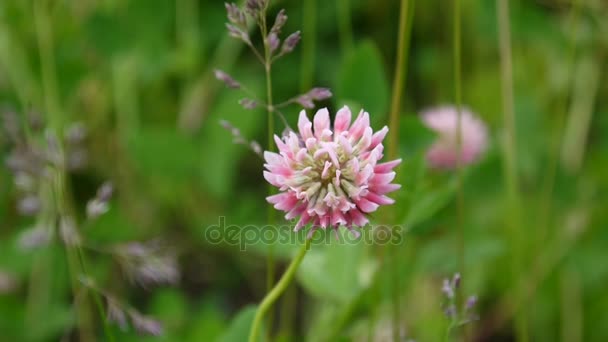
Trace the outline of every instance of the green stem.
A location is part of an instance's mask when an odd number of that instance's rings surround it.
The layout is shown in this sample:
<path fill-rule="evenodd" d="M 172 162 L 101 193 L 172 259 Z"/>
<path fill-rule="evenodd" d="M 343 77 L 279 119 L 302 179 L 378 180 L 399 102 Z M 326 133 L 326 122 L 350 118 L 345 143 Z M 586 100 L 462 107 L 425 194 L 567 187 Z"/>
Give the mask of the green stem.
<path fill-rule="evenodd" d="M 260 27 L 264 45 L 264 64 L 266 84 L 267 110 L 267 151 L 273 151 L 274 123 L 274 110 L 273 103 L 272 80 L 272 53 L 266 37 L 268 36 L 267 15 L 267 8 L 265 8 L 260 15 Z M 274 283 L 276 268 L 274 257 L 274 246 L 271 242 L 268 246 L 268 252 L 266 261 L 267 271 L 266 284 L 267 292 L 271 290 Z M 268 209 L 268 224 L 272 226 L 275 220 L 275 212 L 273 207 L 269 204 Z M 268 194 L 271 195 L 274 193 L 274 189 L 270 184 L 268 187 Z M 273 320 L 272 313 L 269 320 L 271 325 Z M 269 333 L 272 329 L 269 326 Z"/>
<path fill-rule="evenodd" d="M 543 190 L 541 194 L 540 203 L 539 227 L 537 233 L 538 252 L 542 251 L 547 238 L 552 204 L 553 193 L 561 145 L 564 139 L 565 125 L 567 113 L 569 94 L 565 93 L 558 97 L 559 101 L 557 107 L 560 111 L 557 116 L 557 127 L 549 149 L 550 158 L 547 171 L 544 178 Z M 577 47 L 575 40 L 580 28 L 579 21 L 582 0 L 574 0 L 571 11 L 569 15 L 569 35 L 566 59 L 566 68 L 569 78 L 574 76 L 573 69 Z"/>
<path fill-rule="evenodd" d="M 317 21 L 316 0 L 304 0 L 303 17 L 303 35 L 307 38 L 302 41 L 302 54 L 300 88 L 302 92 L 309 90 L 312 86 L 314 78 L 315 58 L 314 60 L 316 41 L 316 25 Z"/>
<path fill-rule="evenodd" d="M 96 305 L 99 314 L 104 326 L 104 330 L 107 340 L 111 342 L 115 341 L 107 316 L 105 312 L 103 304 L 99 293 L 92 291 L 92 295 Z M 84 255 L 82 250 L 80 246 L 78 246 L 75 248 L 77 253 L 79 263 L 83 274 L 87 275 L 87 269 Z"/>
<path fill-rule="evenodd" d="M 457 246 L 459 270 L 462 278 L 466 279 L 465 271 L 466 249 L 464 221 L 464 188 L 463 181 L 464 165 L 462 162 L 462 89 L 462 51 L 462 36 L 461 32 L 462 28 L 461 21 L 461 0 L 455 0 L 453 14 L 453 49 L 454 71 L 454 94 L 457 113 L 457 131 L 456 135 L 457 155 L 457 222 L 458 229 L 457 234 Z M 464 291 L 457 291 L 456 307 L 462 307 Z M 464 339 L 468 341 L 467 331 L 467 327 L 464 330 Z"/>
<path fill-rule="evenodd" d="M 389 159 L 395 159 L 398 155 L 399 124 L 401 105 L 401 100 L 403 93 L 404 85 L 407 74 L 407 66 L 409 54 L 409 44 L 413 19 L 414 5 L 415 1 L 411 0 L 411 9 L 409 0 L 401 0 L 399 27 L 397 55 L 393 80 L 393 90 L 391 104 L 391 109 L 389 123 L 389 132 L 388 155 Z"/>
<path fill-rule="evenodd" d="M 53 50 L 53 29 L 50 17 L 45 8 L 46 2 L 42 1 L 35 1 L 33 6 L 36 34 L 41 68 L 43 91 L 43 96 L 45 108 L 49 117 L 49 123 L 50 127 L 59 132 L 61 128 L 62 122 L 56 75 L 54 51 Z"/>
<path fill-rule="evenodd" d="M 399 122 L 401 106 L 401 99 L 406 78 L 409 49 L 409 43 L 413 19 L 413 1 L 405 0 L 401 0 L 400 9 L 398 42 L 393 81 L 393 90 L 391 104 L 391 110 L 389 120 L 389 136 L 388 153 L 389 159 L 396 159 L 398 156 Z M 400 273 L 398 269 L 398 246 L 389 245 L 390 252 L 389 261 L 392 276 L 391 279 L 393 294 L 393 306 L 392 310 L 393 316 L 393 337 L 395 341 L 399 340 L 400 330 L 399 328 L 401 320 L 399 293 L 399 279 Z M 394 219 L 395 213 L 391 212 L 391 219 Z"/>
<path fill-rule="evenodd" d="M 286 289 L 293 279 L 296 272 L 304 257 L 310 248 L 311 244 L 311 239 L 306 239 L 305 244 L 300 249 L 298 253 L 289 266 L 286 271 L 278 282 L 264 298 L 259 306 L 253 321 L 248 341 L 253 342 L 257 340 L 264 315 L 270 309 L 273 304 Z"/>
<path fill-rule="evenodd" d="M 503 144 L 504 174 L 507 191 L 507 207 L 510 219 L 508 223 L 511 251 L 511 283 L 513 287 L 513 297 L 518 301 L 522 300 L 523 292 L 517 285 L 517 280 L 521 275 L 521 271 L 523 261 L 522 244 L 520 233 L 520 204 L 519 185 L 517 170 L 517 154 L 513 85 L 511 40 L 510 31 L 509 0 L 498 0 L 497 9 L 501 75 L 502 86 L 503 122 L 506 132 Z M 520 310 L 516 316 L 516 332 L 518 341 L 528 341 L 527 326 L 527 319 L 525 310 Z"/>
<path fill-rule="evenodd" d="M 338 0 L 337 3 L 337 13 L 338 25 L 341 49 L 343 54 L 347 53 L 351 51 L 353 47 L 353 40 L 352 23 L 350 9 L 350 0 Z"/>

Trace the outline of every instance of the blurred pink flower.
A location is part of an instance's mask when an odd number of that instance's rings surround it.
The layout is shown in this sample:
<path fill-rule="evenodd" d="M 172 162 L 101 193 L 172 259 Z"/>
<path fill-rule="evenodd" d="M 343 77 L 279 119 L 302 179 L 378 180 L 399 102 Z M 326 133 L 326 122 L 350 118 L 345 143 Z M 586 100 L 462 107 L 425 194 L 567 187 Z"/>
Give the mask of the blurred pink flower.
<path fill-rule="evenodd" d="M 458 150 L 458 113 L 456 107 L 445 106 L 427 110 L 422 113 L 422 121 L 428 128 L 436 132 L 439 136 L 426 153 L 426 157 L 431 167 L 441 169 L 452 169 L 457 167 L 459 154 L 462 165 L 467 165 L 476 161 L 487 148 L 487 129 L 484 123 L 466 108 L 461 108 L 460 115 L 461 113 L 460 127 L 461 131 L 460 152 Z"/>
<path fill-rule="evenodd" d="M 391 183 L 395 177 L 394 169 L 402 160 L 396 160 L 380 164 L 378 162 L 383 156 L 383 147 L 382 142 L 388 131 L 387 126 L 374 134 L 370 125 L 369 114 L 362 110 L 351 126 L 351 110 L 345 106 L 337 112 L 332 128 L 328 109 L 317 110 L 312 123 L 307 117 L 305 111 L 301 111 L 298 123 L 299 135 L 292 131 L 282 139 L 275 135 L 275 140 L 280 153 L 265 152 L 264 157 L 266 161 L 264 175 L 266 180 L 282 192 L 266 198 L 277 209 L 286 212 L 286 219 L 300 218 L 293 230 L 297 231 L 309 223 L 313 225 L 308 237 L 318 228 L 337 228 L 342 224 L 358 237 L 359 231 L 353 230 L 354 226 L 360 227 L 369 223 L 366 214 L 373 212 L 380 206 L 395 203 L 384 194 L 400 189 L 400 185 Z"/>

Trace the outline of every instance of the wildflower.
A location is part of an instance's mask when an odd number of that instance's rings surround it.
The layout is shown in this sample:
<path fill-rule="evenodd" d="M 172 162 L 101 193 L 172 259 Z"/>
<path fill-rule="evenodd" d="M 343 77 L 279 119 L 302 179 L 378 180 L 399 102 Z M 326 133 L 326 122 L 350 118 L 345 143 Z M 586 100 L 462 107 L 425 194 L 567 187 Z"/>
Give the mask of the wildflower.
<path fill-rule="evenodd" d="M 281 193 L 268 197 L 267 200 L 277 209 L 286 212 L 286 219 L 300 218 L 295 227 L 296 232 L 310 222 L 313 227 L 309 236 L 318 228 L 337 228 L 342 225 L 358 236 L 359 232 L 352 230 L 353 226 L 361 227 L 368 223 L 367 214 L 373 212 L 380 206 L 395 203 L 384 194 L 400 189 L 400 185 L 391 183 L 395 177 L 393 169 L 402 160 L 396 160 L 380 164 L 378 162 L 383 156 L 383 140 L 388 131 L 387 126 L 374 134 L 369 122 L 369 114 L 362 110 L 351 126 L 351 110 L 346 106 L 338 110 L 332 130 L 328 109 L 318 110 L 311 124 L 304 111 L 300 112 L 298 125 L 299 135 L 292 131 L 282 139 L 274 135 L 280 154 L 266 151 L 264 157 L 266 161 L 264 176 L 269 183 L 280 189 Z"/>
<path fill-rule="evenodd" d="M 422 121 L 428 128 L 438 133 L 439 137 L 437 141 L 428 149 L 426 156 L 427 160 L 433 168 L 442 169 L 452 169 L 458 166 L 460 157 L 460 163 L 464 165 L 470 164 L 476 161 L 485 150 L 487 146 L 487 130 L 485 124 L 480 120 L 470 111 L 464 108 L 460 109 L 460 126 L 461 138 L 459 143 L 458 138 L 459 125 L 458 120 L 458 110 L 454 107 L 441 107 L 427 110 L 422 113 Z M 459 152 L 458 144 L 461 147 Z"/>

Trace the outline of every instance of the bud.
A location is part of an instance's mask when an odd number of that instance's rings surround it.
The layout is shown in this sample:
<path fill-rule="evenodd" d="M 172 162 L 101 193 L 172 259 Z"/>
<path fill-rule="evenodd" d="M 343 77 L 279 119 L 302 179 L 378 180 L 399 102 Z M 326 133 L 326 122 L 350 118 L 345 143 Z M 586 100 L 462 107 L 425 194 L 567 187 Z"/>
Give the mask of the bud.
<path fill-rule="evenodd" d="M 118 260 L 126 275 L 141 286 L 145 287 L 149 285 L 162 284 L 174 284 L 179 281 L 180 275 L 177 258 L 175 254 L 165 248 L 157 241 L 151 241 L 146 243 L 142 243 L 136 242 L 120 245 L 114 248 L 114 252 Z"/>
<path fill-rule="evenodd" d="M 109 181 L 105 181 L 100 187 L 97 192 L 97 197 L 100 201 L 107 202 L 110 200 L 113 194 L 114 190 L 113 184 Z"/>
<path fill-rule="evenodd" d="M 42 174 L 45 168 L 45 155 L 40 151 L 32 148 L 32 146 L 21 146 L 13 149 L 6 160 L 6 165 L 13 173 L 24 172 L 34 175 L 38 175 Z"/>
<path fill-rule="evenodd" d="M 250 144 L 250 147 L 253 152 L 259 155 L 262 155 L 262 148 L 260 144 L 256 141 L 252 141 Z"/>
<path fill-rule="evenodd" d="M 253 17 L 257 17 L 264 8 L 265 4 L 263 0 L 247 0 L 246 3 L 245 7 L 247 12 Z"/>
<path fill-rule="evenodd" d="M 241 135 L 241 133 L 239 129 L 234 126 L 229 122 L 226 120 L 220 120 L 220 125 L 225 129 L 229 131 L 233 137 L 240 137 Z"/>
<path fill-rule="evenodd" d="M 308 93 L 308 95 L 314 100 L 321 101 L 329 98 L 333 96 L 332 95 L 331 91 L 327 88 L 322 88 L 318 87 L 311 89 Z"/>
<path fill-rule="evenodd" d="M 454 305 L 450 305 L 444 310 L 444 314 L 449 318 L 453 318 L 457 315 L 456 308 Z"/>
<path fill-rule="evenodd" d="M 223 128 L 227 130 L 230 130 L 234 127 L 226 120 L 220 120 L 219 122 L 222 127 Z"/>
<path fill-rule="evenodd" d="M 473 296 L 469 296 L 466 302 L 465 307 L 466 310 L 470 310 L 473 309 L 476 304 L 478 300 L 477 296 L 475 295 L 471 295 Z"/>
<path fill-rule="evenodd" d="M 93 219 L 97 218 L 106 213 L 109 211 L 109 206 L 107 202 L 100 201 L 99 199 L 95 198 L 88 202 L 86 208 L 87 216 L 89 219 Z"/>
<path fill-rule="evenodd" d="M 20 235 L 18 242 L 19 247 L 23 250 L 32 250 L 47 245 L 50 241 L 51 237 L 50 233 L 50 227 L 43 225 L 38 225 L 23 231 Z"/>
<path fill-rule="evenodd" d="M 281 9 L 278 13 L 275 20 L 270 32 L 275 34 L 278 35 L 281 31 L 282 28 L 286 22 L 288 18 L 286 14 L 284 9 Z"/>
<path fill-rule="evenodd" d="M 312 99 L 308 94 L 304 94 L 297 97 L 295 101 L 303 107 L 307 109 L 312 109 L 315 107 L 314 103 Z"/>
<path fill-rule="evenodd" d="M 251 110 L 256 108 L 258 104 L 255 100 L 247 98 L 244 98 L 239 101 L 239 104 L 245 109 Z"/>
<path fill-rule="evenodd" d="M 460 273 L 455 273 L 452 280 L 452 285 L 455 290 L 459 288 L 461 283 L 461 277 Z"/>
<path fill-rule="evenodd" d="M 39 198 L 35 195 L 28 195 L 19 200 L 17 207 L 18 213 L 24 216 L 34 216 L 40 211 L 42 204 Z"/>
<path fill-rule="evenodd" d="M 247 26 L 245 14 L 239 8 L 235 3 L 225 3 L 225 8 L 226 6 L 228 20 L 232 23 L 240 27 L 245 27 Z"/>
<path fill-rule="evenodd" d="M 114 323 L 118 325 L 122 331 L 127 331 L 128 325 L 126 314 L 121 308 L 118 303 L 115 302 L 115 300 L 108 298 L 107 303 L 107 320 Z"/>
<path fill-rule="evenodd" d="M 279 46 L 280 42 L 280 40 L 277 35 L 276 33 L 272 32 L 268 35 L 267 40 L 267 41 L 270 51 L 271 52 L 275 52 Z"/>
<path fill-rule="evenodd" d="M 284 54 L 292 52 L 295 48 L 299 42 L 301 37 L 300 32 L 301 31 L 296 31 L 287 37 L 284 42 L 282 46 L 281 54 Z"/>
<path fill-rule="evenodd" d="M 243 41 L 247 43 L 249 43 L 249 37 L 248 33 L 239 28 L 235 26 L 230 24 L 226 24 L 229 34 L 232 37 Z"/>
<path fill-rule="evenodd" d="M 85 126 L 82 122 L 77 122 L 71 124 L 68 128 L 65 133 L 65 139 L 68 144 L 76 145 L 82 143 L 85 139 L 87 135 L 87 131 Z"/>
<path fill-rule="evenodd" d="M 141 334 L 154 336 L 158 336 L 162 335 L 163 331 L 162 324 L 158 321 L 140 314 L 133 311 L 129 313 L 134 327 Z"/>
<path fill-rule="evenodd" d="M 240 87 L 240 83 L 233 79 L 231 76 L 224 72 L 218 69 L 217 68 L 214 72 L 216 79 L 223 82 L 229 88 L 235 89 L 239 89 Z"/>
<path fill-rule="evenodd" d="M 452 299 L 454 296 L 454 290 L 452 286 L 452 285 L 448 279 L 444 279 L 442 288 L 442 292 L 446 295 L 447 298 Z"/>

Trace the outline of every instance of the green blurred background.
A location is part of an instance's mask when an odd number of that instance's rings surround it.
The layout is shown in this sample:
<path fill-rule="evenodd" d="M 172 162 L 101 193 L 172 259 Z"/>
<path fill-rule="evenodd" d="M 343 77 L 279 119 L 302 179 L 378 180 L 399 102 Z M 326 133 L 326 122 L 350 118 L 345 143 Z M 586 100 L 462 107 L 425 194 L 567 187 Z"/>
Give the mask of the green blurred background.
<path fill-rule="evenodd" d="M 416 1 L 405 90 L 401 96 L 400 156 L 404 161 L 398 172 L 397 203 L 373 216 L 372 223 L 395 223 L 407 227 L 404 242 L 393 251 L 389 269 L 382 249 L 362 244 L 314 246 L 298 273 L 297 281 L 276 305 L 272 337 L 284 341 L 339 341 L 388 340 L 391 335 L 391 311 L 397 302 L 404 336 L 419 341 L 442 341 L 448 322 L 443 316 L 441 280 L 460 270 L 463 274 L 463 293 L 478 295 L 478 320 L 466 326 L 468 340 L 493 341 L 529 340 L 534 341 L 607 341 L 608 281 L 608 126 L 606 66 L 608 47 L 608 4 L 603 1 L 528 0 L 510 1 L 516 129 L 519 219 L 509 207 L 502 147 L 504 136 L 496 2 L 489 0 L 462 0 L 462 101 L 489 125 L 491 144 L 483 160 L 463 171 L 461 216 L 457 173 L 428 170 L 422 157 L 433 136 L 418 122 L 417 113 L 426 107 L 454 102 L 452 1 Z M 264 71 L 244 45 L 226 35 L 224 2 L 196 0 L 1 0 L 0 5 L 0 104 L 22 113 L 37 112 L 60 128 L 79 121 L 87 127 L 87 166 L 67 177 L 71 200 L 81 212 L 102 182 L 110 179 L 117 189 L 109 211 L 80 232 L 98 246 L 159 237 L 179 253 L 181 280 L 176 286 L 141 288 L 130 283 L 112 258 L 91 254 L 88 271 L 98 283 L 129 304 L 165 323 L 163 337 L 144 337 L 112 327 L 118 341 L 243 341 L 255 306 L 264 295 L 267 246 L 256 245 L 243 252 L 235 245 L 209 243 L 204 231 L 224 217 L 230 225 L 261 225 L 267 222 L 266 184 L 262 176 L 262 159 L 234 142 L 218 121 L 229 120 L 246 137 L 266 144 L 266 113 L 261 110 L 246 111 L 237 103 L 244 95 L 226 88 L 212 76 L 214 68 L 224 69 L 263 98 Z M 285 99 L 316 86 L 330 87 L 335 97 L 320 104 L 335 109 L 345 103 L 370 111 L 374 130 L 388 122 L 399 16 L 399 1 L 272 1 L 271 16 L 284 7 L 289 17 L 284 33 L 302 29 L 302 41 L 294 52 L 277 62 L 273 70 L 275 99 Z M 17 215 L 17 194 L 11 173 L 4 167 L 0 169 L 0 270 L 18 280 L 12 292 L 0 293 L 0 341 L 39 341 L 78 340 L 67 264 L 60 243 L 30 253 L 18 249 L 16 240 L 35 220 Z M 296 246 L 279 245 L 273 247 L 281 273 Z M 463 228 L 467 259 L 463 270 L 458 263 L 459 221 Z M 11 147 L 2 130 L 0 154 L 5 160 Z M 99 316 L 92 334 L 105 341 Z M 299 108 L 294 106 L 284 112 L 293 125 Z M 514 275 L 511 268 L 514 255 L 522 259 Z"/>

